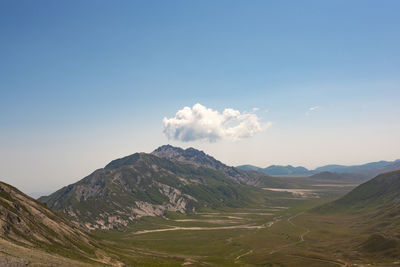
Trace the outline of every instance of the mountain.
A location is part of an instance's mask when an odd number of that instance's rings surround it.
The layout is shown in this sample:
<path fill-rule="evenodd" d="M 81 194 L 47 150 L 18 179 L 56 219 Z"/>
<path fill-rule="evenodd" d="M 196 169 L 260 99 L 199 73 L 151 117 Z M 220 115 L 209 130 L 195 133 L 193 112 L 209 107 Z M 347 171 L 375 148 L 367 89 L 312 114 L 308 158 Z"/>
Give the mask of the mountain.
<path fill-rule="evenodd" d="M 387 165 L 383 167 L 373 168 L 368 168 L 360 170 L 361 171 L 353 172 L 362 175 L 368 179 L 372 178 L 380 174 L 400 170 L 400 161 L 395 161 L 393 164 Z"/>
<path fill-rule="evenodd" d="M 341 198 L 335 201 L 313 209 L 312 212 L 318 216 L 330 216 L 335 222 L 335 224 L 330 224 L 331 231 L 343 232 L 346 228 L 348 233 L 346 243 L 353 247 L 348 249 L 356 251 L 362 255 L 372 258 L 381 260 L 385 258 L 392 259 L 398 259 L 400 252 L 400 171 L 396 171 L 381 174 L 357 187 Z"/>
<path fill-rule="evenodd" d="M 326 171 L 333 172 L 341 173 L 358 172 L 362 172 L 375 169 L 383 169 L 397 163 L 400 163 L 400 158 L 399 160 L 391 161 L 384 161 L 372 162 L 360 165 L 347 166 L 341 165 L 328 165 L 316 168 L 315 171 L 320 172 Z"/>
<path fill-rule="evenodd" d="M 265 168 L 263 172 L 270 175 L 297 175 L 308 174 L 309 172 L 309 170 L 303 167 L 294 167 L 290 165 L 284 166 L 277 165 L 273 165 L 266 168 Z"/>
<path fill-rule="evenodd" d="M 381 213 L 385 210 L 391 209 L 400 215 L 400 171 L 391 172 L 382 174 L 360 185 L 341 198 L 320 208 L 320 210 L 328 212 L 337 210 L 344 211 L 378 211 Z"/>
<path fill-rule="evenodd" d="M 99 247 L 96 242 L 85 232 L 73 225 L 63 218 L 56 214 L 41 203 L 31 198 L 12 186 L 0 181 L 0 244 L 2 255 L 0 262 L 0 266 L 16 266 L 46 262 L 50 265 L 55 266 L 76 266 L 97 264 L 104 263 L 112 263 L 107 259 L 111 259 Z"/>
<path fill-rule="evenodd" d="M 380 174 L 395 171 L 400 169 L 400 160 L 394 161 L 385 161 L 373 162 L 361 165 L 350 166 L 334 165 L 329 165 L 314 169 L 319 172 L 321 171 L 324 172 L 328 171 L 329 172 L 334 172 L 340 174 L 348 175 L 352 175 L 355 177 L 359 177 L 359 180 L 367 180 L 371 179 Z"/>
<path fill-rule="evenodd" d="M 254 171 L 263 172 L 263 168 L 261 168 L 256 166 L 250 165 L 240 165 L 236 167 L 236 168 L 246 171 Z"/>
<path fill-rule="evenodd" d="M 294 167 L 290 165 L 285 166 L 277 165 L 272 165 L 268 167 L 264 168 L 260 168 L 252 165 L 242 165 L 237 167 L 237 168 L 248 171 L 256 171 L 264 173 L 268 175 L 305 175 L 313 173 L 304 167 L 298 166 L 300 167 Z"/>
<path fill-rule="evenodd" d="M 228 166 L 201 151 L 191 148 L 183 149 L 178 147 L 174 147 L 170 145 L 165 145 L 158 148 L 150 154 L 152 154 L 164 158 L 168 159 L 174 162 L 184 163 L 200 167 L 210 168 L 223 174 L 227 177 L 233 180 L 242 184 L 256 185 L 260 182 L 247 172 L 246 172 L 234 167 Z"/>
<path fill-rule="evenodd" d="M 110 229 L 125 226 L 134 220 L 143 216 L 161 216 L 167 211 L 171 211 L 183 213 L 193 212 L 202 208 L 235 207 L 251 204 L 255 198 L 264 197 L 263 190 L 253 186 L 267 186 L 271 187 L 288 186 L 286 182 L 257 172 L 248 172 L 232 167 L 227 166 L 201 151 L 191 148 L 185 150 L 167 145 L 159 148 L 150 154 L 144 153 L 136 153 L 129 156 L 112 161 L 103 168 L 97 170 L 78 182 L 65 187 L 48 196 L 39 198 L 39 200 L 55 210 L 62 212 L 72 221 L 88 229 Z"/>
<path fill-rule="evenodd" d="M 199 167 L 203 167 L 212 169 L 221 173 L 227 177 L 238 183 L 260 187 L 270 186 L 271 187 L 281 187 L 285 188 L 295 186 L 278 178 L 270 176 L 254 170 L 243 170 L 236 167 L 228 166 L 203 152 L 193 148 L 182 149 L 178 147 L 174 147 L 170 145 L 165 145 L 158 148 L 150 154 L 169 159 L 174 162 L 190 164 Z"/>
<path fill-rule="evenodd" d="M 236 167 L 242 170 L 249 171 L 255 171 L 264 173 L 268 175 L 276 176 L 281 175 L 312 175 L 325 172 L 341 174 L 354 174 L 354 177 L 358 177 L 359 180 L 367 180 L 372 178 L 379 174 L 396 170 L 400 170 L 400 159 L 393 161 L 384 161 L 372 162 L 360 165 L 347 166 L 343 165 L 334 165 L 336 164 L 322 166 L 317 168 L 313 170 L 309 170 L 303 167 L 294 167 L 290 165 L 285 166 L 277 165 L 272 165 L 268 167 L 264 168 L 260 168 L 252 165 L 243 165 Z"/>

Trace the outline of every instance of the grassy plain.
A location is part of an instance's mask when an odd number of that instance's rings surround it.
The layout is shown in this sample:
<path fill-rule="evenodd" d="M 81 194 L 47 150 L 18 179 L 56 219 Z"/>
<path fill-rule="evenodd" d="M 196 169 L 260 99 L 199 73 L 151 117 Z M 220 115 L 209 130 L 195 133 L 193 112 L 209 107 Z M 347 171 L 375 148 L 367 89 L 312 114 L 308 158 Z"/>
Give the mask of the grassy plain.
<path fill-rule="evenodd" d="M 156 266 L 313 266 L 357 266 L 357 264 L 377 264 L 377 259 L 367 258 L 357 252 L 352 251 L 354 245 L 362 242 L 362 237 L 354 238 L 354 229 L 349 228 L 352 216 L 324 215 L 307 212 L 312 208 L 337 198 L 352 189 L 354 185 L 333 184 L 328 181 L 320 182 L 304 181 L 304 189 L 312 190 L 314 194 L 301 195 L 289 192 L 275 192 L 265 189 L 267 197 L 265 201 L 256 205 L 242 208 L 209 210 L 202 210 L 195 213 L 186 215 L 170 212 L 163 217 L 147 217 L 137 221 L 125 229 L 109 231 L 98 231 L 94 233 L 97 238 L 106 242 L 112 253 L 118 254 L 122 261 L 129 265 Z M 383 261 L 377 265 L 396 265 L 393 261 Z"/>

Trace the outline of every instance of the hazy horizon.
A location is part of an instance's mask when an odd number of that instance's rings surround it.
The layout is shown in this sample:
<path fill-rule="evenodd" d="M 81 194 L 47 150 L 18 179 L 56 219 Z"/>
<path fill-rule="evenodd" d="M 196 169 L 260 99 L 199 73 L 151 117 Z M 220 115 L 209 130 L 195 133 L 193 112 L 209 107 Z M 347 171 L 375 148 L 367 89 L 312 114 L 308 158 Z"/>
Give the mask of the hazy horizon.
<path fill-rule="evenodd" d="M 106 165 L 113 160 L 127 156 L 136 153 L 150 153 L 157 148 L 156 146 L 153 150 L 145 151 L 136 151 L 132 153 L 117 156 L 109 160 L 106 160 L 104 164 L 100 166 L 95 167 L 78 177 L 69 177 L 61 182 L 59 185 L 56 184 L 51 187 L 45 188 L 42 190 L 38 189 L 29 191 L 25 190 L 25 193 L 33 197 L 37 198 L 41 196 L 47 195 L 63 187 L 76 182 L 82 179 L 90 174 L 96 170 L 102 168 Z M 373 162 L 384 161 L 394 161 L 400 159 L 400 158 L 393 158 L 391 159 L 379 159 L 361 162 L 354 162 L 350 164 L 341 163 L 335 162 L 327 162 L 326 164 L 316 165 L 299 164 L 283 163 L 285 164 L 277 163 L 273 163 L 265 165 L 261 165 L 246 163 L 232 164 L 222 161 L 229 166 L 252 165 L 258 167 L 264 168 L 273 165 L 280 165 L 282 166 L 291 165 L 294 167 L 299 167 L 299 166 L 307 168 L 309 170 L 313 170 L 318 167 L 321 167 L 326 165 L 335 164 L 347 166 L 360 165 Z M 21 185 L 17 185 L 14 181 L 8 181 L 5 179 L 0 180 L 7 182 L 21 190 L 25 188 L 32 188 L 31 185 L 27 187 L 22 183 Z M 194 148 L 200 150 L 213 157 L 220 161 L 222 160 L 204 150 L 195 147 L 190 145 L 177 146 L 185 149 L 190 148 Z M 68 183 L 60 184 L 64 181 Z M 164 145 L 170 144 L 169 142 Z"/>
<path fill-rule="evenodd" d="M 0 179 L 26 192 L 50 192 L 79 180 L 114 159 L 138 152 L 150 152 L 163 144 L 200 149 L 230 166 L 249 164 L 262 167 L 273 165 L 303 166 L 310 169 L 327 164 L 355 165 L 382 160 L 391 161 L 400 158 L 400 104 L 400 53 L 399 2 L 353 1 L 304 1 L 300 2 L 236 1 L 172 1 L 135 1 L 115 3 L 107 1 L 62 2 L 44 1 L 3 1 L 0 5 L 0 50 L 2 54 L 0 84 Z"/>

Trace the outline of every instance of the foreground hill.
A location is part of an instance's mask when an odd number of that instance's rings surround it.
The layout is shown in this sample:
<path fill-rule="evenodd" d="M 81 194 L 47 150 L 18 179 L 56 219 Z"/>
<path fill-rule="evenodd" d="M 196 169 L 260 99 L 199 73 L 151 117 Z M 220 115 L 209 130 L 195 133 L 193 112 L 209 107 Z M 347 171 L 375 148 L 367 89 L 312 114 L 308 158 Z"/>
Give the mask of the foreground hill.
<path fill-rule="evenodd" d="M 243 206 L 265 197 L 265 191 L 254 186 L 281 186 L 287 184 L 281 180 L 255 172 L 246 172 L 233 167 L 229 167 L 200 151 L 190 148 L 185 150 L 170 146 L 162 146 L 150 154 L 142 153 L 137 153 L 114 161 L 74 184 L 69 185 L 46 197 L 40 197 L 40 201 L 47 204 L 51 208 L 62 212 L 70 219 L 88 229 L 110 229 L 126 225 L 136 219 L 145 216 L 161 216 L 167 211 L 173 211 L 183 213 L 193 212 L 202 208 L 235 207 Z"/>
<path fill-rule="evenodd" d="M 400 170 L 392 172 L 381 174 L 376 177 L 375 178 L 360 185 L 341 198 L 320 208 L 321 211 L 331 212 L 334 211 L 355 211 L 359 212 L 366 211 L 372 211 L 376 210 L 380 212 L 387 209 L 392 209 L 400 214 Z"/>
<path fill-rule="evenodd" d="M 74 226 L 64 219 L 60 217 L 42 204 L 31 198 L 10 185 L 0 182 L 0 246 L 2 250 L 0 262 L 0 266 L 16 266 L 25 265 L 28 261 L 31 264 L 47 262 L 49 265 L 58 266 L 76 266 L 106 263 L 111 264 L 107 255 L 101 250 L 93 239 L 88 234 Z"/>
<path fill-rule="evenodd" d="M 381 174 L 371 180 L 360 185 L 341 198 L 335 201 L 313 209 L 311 217 L 314 222 L 320 220 L 325 217 L 325 220 L 334 221 L 335 225 L 329 224 L 330 231 L 336 232 L 335 236 L 348 232 L 345 237 L 345 245 L 349 251 L 354 251 L 368 258 L 381 259 L 395 259 L 400 257 L 400 171 L 392 172 Z M 326 227 L 321 232 L 327 233 Z M 338 237 L 329 237 L 333 240 Z M 315 227 L 316 230 L 320 225 Z"/>

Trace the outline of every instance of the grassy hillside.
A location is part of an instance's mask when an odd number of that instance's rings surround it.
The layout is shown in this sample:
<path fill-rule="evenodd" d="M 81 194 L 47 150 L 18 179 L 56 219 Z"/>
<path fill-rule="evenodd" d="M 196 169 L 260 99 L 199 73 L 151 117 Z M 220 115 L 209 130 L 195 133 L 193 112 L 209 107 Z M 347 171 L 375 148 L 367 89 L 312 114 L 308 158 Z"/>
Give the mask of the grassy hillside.
<path fill-rule="evenodd" d="M 318 208 L 317 210 L 321 212 L 348 211 L 370 211 L 377 210 L 382 211 L 382 209 L 396 209 L 400 203 L 400 171 L 395 171 L 393 172 L 385 173 L 377 176 L 373 179 L 362 184 L 357 187 L 343 197 L 333 202 Z"/>
<path fill-rule="evenodd" d="M 366 260 L 385 262 L 390 266 L 400 255 L 400 206 L 400 170 L 379 175 L 373 179 L 360 185 L 342 197 L 334 201 L 312 209 L 311 212 L 301 218 L 301 223 L 313 230 L 309 237 L 313 239 L 315 244 L 328 252 L 340 248 L 341 253 L 346 254 L 349 259 L 355 257 Z"/>

